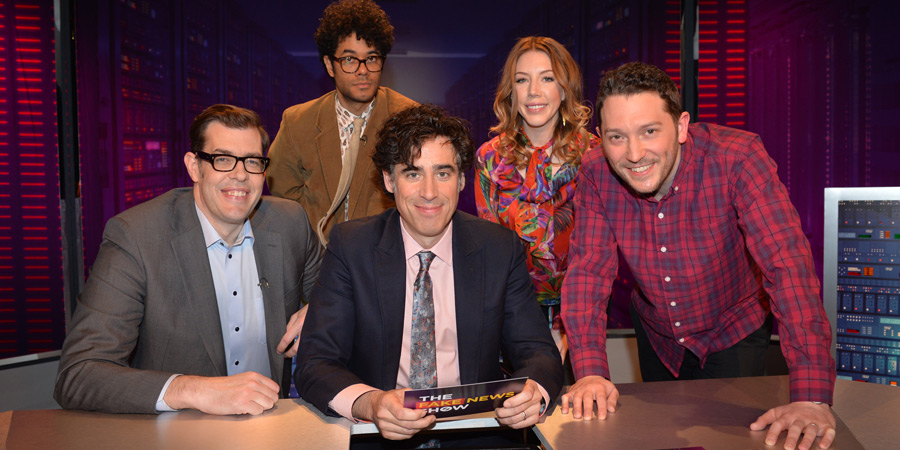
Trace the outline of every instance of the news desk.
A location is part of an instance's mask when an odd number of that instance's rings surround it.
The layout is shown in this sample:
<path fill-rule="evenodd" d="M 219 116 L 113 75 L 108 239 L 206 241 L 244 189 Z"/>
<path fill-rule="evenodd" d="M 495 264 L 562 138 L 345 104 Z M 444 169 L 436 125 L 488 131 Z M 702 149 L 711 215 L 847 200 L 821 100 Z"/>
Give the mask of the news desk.
<path fill-rule="evenodd" d="M 547 448 L 555 450 L 578 449 L 668 449 L 700 446 L 706 450 L 723 449 L 774 449 L 783 447 L 784 433 L 776 446 L 768 447 L 763 443 L 765 432 L 751 432 L 747 426 L 767 409 L 788 402 L 788 380 L 786 376 L 754 378 L 621 384 L 618 411 L 605 421 L 575 421 L 555 408 L 535 430 Z M 0 414 L 0 441 L 10 449 L 207 449 L 348 449 L 352 423 L 344 419 L 326 416 L 301 399 L 278 400 L 275 408 L 259 416 L 212 416 L 193 411 L 155 415 L 122 415 L 56 410 L 15 411 Z M 833 449 L 900 449 L 900 388 L 838 380 L 835 392 L 835 410 L 838 421 L 838 434 Z M 470 423 L 480 427 L 496 426 L 496 422 L 477 419 Z"/>

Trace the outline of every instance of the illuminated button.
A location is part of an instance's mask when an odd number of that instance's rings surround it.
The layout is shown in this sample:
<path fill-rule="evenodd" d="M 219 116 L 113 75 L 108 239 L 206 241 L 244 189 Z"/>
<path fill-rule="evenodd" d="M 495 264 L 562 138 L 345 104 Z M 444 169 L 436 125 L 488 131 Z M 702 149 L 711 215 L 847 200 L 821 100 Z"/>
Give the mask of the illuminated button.
<path fill-rule="evenodd" d="M 677 321 L 673 324 L 677 327 L 680 327 L 681 325 L 680 321 Z"/>
<path fill-rule="evenodd" d="M 664 253 L 667 252 L 667 248 L 664 246 L 660 248 L 660 251 Z"/>
<path fill-rule="evenodd" d="M 658 215 L 659 220 L 660 219 L 663 219 L 664 218 L 664 214 L 660 212 Z"/>
<path fill-rule="evenodd" d="M 679 341 L 681 343 L 682 343 L 686 340 L 684 338 L 680 338 Z"/>
<path fill-rule="evenodd" d="M 674 307 L 675 305 L 676 307 L 676 303 L 677 302 L 674 301 L 670 302 L 670 306 Z"/>
<path fill-rule="evenodd" d="M 667 275 L 664 279 L 664 281 L 669 282 L 671 281 L 671 278 L 668 276 Z"/>

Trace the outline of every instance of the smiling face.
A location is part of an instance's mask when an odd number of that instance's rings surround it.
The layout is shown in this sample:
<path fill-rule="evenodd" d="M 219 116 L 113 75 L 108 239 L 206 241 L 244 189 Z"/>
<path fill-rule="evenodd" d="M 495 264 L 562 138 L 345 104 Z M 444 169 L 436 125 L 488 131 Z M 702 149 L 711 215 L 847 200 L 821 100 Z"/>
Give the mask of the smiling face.
<path fill-rule="evenodd" d="M 557 82 L 552 67 L 551 61 L 548 55 L 542 51 L 531 50 L 521 54 L 516 63 L 514 78 L 516 108 L 523 119 L 525 132 L 534 145 L 540 146 L 549 141 L 552 136 L 558 120 L 558 112 L 561 102 L 565 97 L 564 91 Z"/>
<path fill-rule="evenodd" d="M 422 145 L 420 156 L 413 163 L 413 167 L 407 167 L 403 164 L 394 164 L 393 173 L 383 172 L 385 188 L 393 194 L 405 229 L 425 250 L 433 247 L 442 237 L 456 210 L 459 194 L 465 183 L 464 174 L 459 172 L 456 150 L 444 136 L 426 140 Z"/>
<path fill-rule="evenodd" d="M 337 96 L 342 105 L 351 112 L 358 115 L 362 114 L 375 96 L 380 85 L 381 76 L 382 72 L 370 72 L 364 63 L 360 63 L 359 67 L 355 73 L 350 74 L 343 71 L 340 66 L 340 62 L 331 60 L 327 55 L 323 57 L 324 64 L 329 75 L 334 78 Z M 350 56 L 365 60 L 368 56 L 379 55 L 375 48 L 368 45 L 365 40 L 358 39 L 355 32 L 341 40 L 333 56 L 338 57 Z"/>
<path fill-rule="evenodd" d="M 189 152 L 183 158 L 190 176 L 194 183 L 194 198 L 196 203 L 223 240 L 230 245 L 238 235 L 241 228 L 260 198 L 263 186 L 265 175 L 247 173 L 242 162 L 238 162 L 235 168 L 229 172 L 216 172 L 209 162 L 201 160 L 193 153 Z M 203 151 L 212 154 L 227 154 L 239 157 L 248 156 L 263 156 L 259 131 L 254 128 L 230 128 L 215 120 L 209 124 L 204 131 L 206 139 Z"/>
<path fill-rule="evenodd" d="M 679 161 L 681 145 L 687 140 L 689 114 L 684 111 L 676 122 L 666 110 L 664 100 L 655 92 L 643 92 L 631 95 L 613 95 L 605 98 L 600 112 L 602 125 L 600 130 L 604 152 L 611 167 L 632 189 L 641 194 L 655 196 L 659 193 L 661 186 L 670 185 Z"/>

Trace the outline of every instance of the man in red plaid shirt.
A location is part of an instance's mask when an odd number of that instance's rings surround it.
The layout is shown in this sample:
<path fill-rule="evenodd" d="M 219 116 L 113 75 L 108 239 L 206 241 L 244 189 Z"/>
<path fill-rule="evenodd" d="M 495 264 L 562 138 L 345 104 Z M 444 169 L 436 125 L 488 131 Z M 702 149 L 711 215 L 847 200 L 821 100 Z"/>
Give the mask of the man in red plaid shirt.
<path fill-rule="evenodd" d="M 770 338 L 772 314 L 778 321 L 783 350 L 790 372 L 790 403 L 767 411 L 749 426 L 753 430 L 769 428 L 765 443 L 773 445 L 782 431 L 788 431 L 785 449 L 809 449 L 817 436 L 822 436 L 819 447 L 829 447 L 835 436 L 835 420 L 830 410 L 836 370 L 830 352 L 831 330 L 819 297 L 820 289 L 808 243 L 784 185 L 778 179 L 775 163 L 767 154 L 758 135 L 710 124 L 689 124 L 689 113 L 683 112 L 675 83 L 660 68 L 641 63 L 630 63 L 608 73 L 601 82 L 597 108 L 602 147 L 584 157 L 576 199 L 576 223 L 572 238 L 569 269 L 563 287 L 562 313 L 577 382 L 563 398 L 562 413 L 568 413 L 570 401 L 575 419 L 591 419 L 595 400 L 600 420 L 615 409 L 618 393 L 609 376 L 606 348 L 606 311 L 620 251 L 636 279 L 632 303 L 643 381 L 763 375 L 764 355 Z"/>

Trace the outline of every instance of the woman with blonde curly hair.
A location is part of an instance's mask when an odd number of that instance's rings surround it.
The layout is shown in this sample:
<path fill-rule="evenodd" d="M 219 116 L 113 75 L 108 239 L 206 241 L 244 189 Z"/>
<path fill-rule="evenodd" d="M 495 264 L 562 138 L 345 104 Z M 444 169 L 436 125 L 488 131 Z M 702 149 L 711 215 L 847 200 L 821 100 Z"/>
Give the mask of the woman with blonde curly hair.
<path fill-rule="evenodd" d="M 566 48 L 552 38 L 533 36 L 520 39 L 512 49 L 504 65 L 493 107 L 499 123 L 491 129 L 494 137 L 480 147 L 476 155 L 475 168 L 476 177 L 475 192 L 477 209 L 480 217 L 503 225 L 517 232 L 526 246 L 527 264 L 540 303 L 555 329 L 560 329 L 558 318 L 562 280 L 566 272 L 569 241 L 574 219 L 573 199 L 582 156 L 587 150 L 600 145 L 599 140 L 585 129 L 590 116 L 590 108 L 582 104 L 582 80 L 579 68 Z"/>

